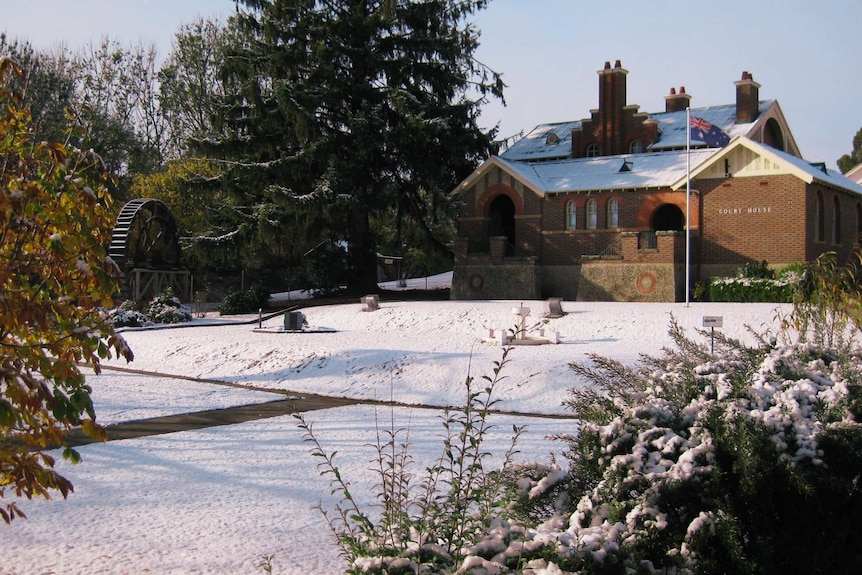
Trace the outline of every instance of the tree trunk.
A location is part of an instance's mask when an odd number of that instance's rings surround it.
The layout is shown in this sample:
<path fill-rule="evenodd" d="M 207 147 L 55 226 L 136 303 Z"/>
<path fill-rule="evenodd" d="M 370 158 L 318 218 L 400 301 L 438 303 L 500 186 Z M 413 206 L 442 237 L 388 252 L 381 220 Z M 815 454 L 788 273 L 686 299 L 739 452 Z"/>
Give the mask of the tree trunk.
<path fill-rule="evenodd" d="M 356 206 L 350 216 L 350 229 L 348 245 L 349 257 L 351 268 L 351 276 L 348 282 L 347 289 L 349 293 L 360 295 L 372 294 L 378 292 L 377 277 L 377 260 L 374 240 L 370 231 L 368 211 L 364 206 Z"/>

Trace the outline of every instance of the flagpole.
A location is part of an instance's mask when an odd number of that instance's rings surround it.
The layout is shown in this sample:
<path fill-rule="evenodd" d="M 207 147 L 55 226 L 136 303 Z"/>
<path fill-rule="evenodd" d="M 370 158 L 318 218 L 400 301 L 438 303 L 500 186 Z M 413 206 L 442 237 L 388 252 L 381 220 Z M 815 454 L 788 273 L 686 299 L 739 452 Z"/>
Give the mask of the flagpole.
<path fill-rule="evenodd" d="M 686 107 L 686 162 L 687 166 L 686 171 L 686 228 L 685 255 L 686 259 L 685 268 L 685 306 L 689 308 L 690 298 L 690 162 L 691 124 L 690 107 Z"/>

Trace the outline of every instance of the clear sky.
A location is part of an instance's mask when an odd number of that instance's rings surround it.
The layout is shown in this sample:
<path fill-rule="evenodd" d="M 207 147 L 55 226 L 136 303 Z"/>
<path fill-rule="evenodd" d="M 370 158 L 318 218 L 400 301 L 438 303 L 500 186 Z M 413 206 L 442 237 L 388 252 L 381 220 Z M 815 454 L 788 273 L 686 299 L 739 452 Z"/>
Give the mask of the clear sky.
<path fill-rule="evenodd" d="M 703 2 L 695 0 L 494 0 L 475 19 L 481 34 L 480 60 L 504 74 L 507 106 L 489 105 L 482 117 L 486 128 L 499 123 L 501 136 L 512 135 L 541 123 L 583 119 L 598 105 L 598 72 L 605 62 L 619 60 L 628 72 L 628 104 L 639 105 L 642 112 L 661 112 L 670 89 L 685 86 L 693 107 L 733 103 L 735 96 L 734 82 L 747 70 L 761 86 L 760 98 L 778 100 L 803 155 L 810 161 L 824 161 L 834 169 L 838 157 L 851 151 L 853 135 L 862 127 L 862 70 L 854 65 L 862 51 L 862 3 L 857 0 L 732 0 Z M 235 8 L 231 0 L 0 0 L 0 30 L 45 49 L 62 44 L 74 50 L 107 36 L 127 44 L 155 43 L 163 56 L 168 53 L 175 30 L 199 16 L 228 16 Z"/>

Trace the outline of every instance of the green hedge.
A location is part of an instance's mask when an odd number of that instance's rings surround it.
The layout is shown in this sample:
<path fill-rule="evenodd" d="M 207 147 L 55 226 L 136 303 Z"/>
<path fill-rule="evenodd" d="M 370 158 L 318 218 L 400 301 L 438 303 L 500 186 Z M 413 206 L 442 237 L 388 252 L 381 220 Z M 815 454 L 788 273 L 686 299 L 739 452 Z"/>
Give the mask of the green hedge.
<path fill-rule="evenodd" d="M 785 279 L 737 278 L 716 277 L 710 279 L 709 297 L 712 302 L 790 302 L 792 298 L 793 283 Z"/>

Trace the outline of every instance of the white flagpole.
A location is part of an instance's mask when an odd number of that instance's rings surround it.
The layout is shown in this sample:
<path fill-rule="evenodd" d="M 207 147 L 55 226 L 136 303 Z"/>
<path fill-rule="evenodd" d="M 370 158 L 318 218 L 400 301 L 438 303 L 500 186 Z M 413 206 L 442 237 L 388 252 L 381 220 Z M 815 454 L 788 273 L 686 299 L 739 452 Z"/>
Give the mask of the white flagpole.
<path fill-rule="evenodd" d="M 690 107 L 686 107 L 686 161 L 687 165 L 686 192 L 686 230 L 685 255 L 686 259 L 685 270 L 685 305 L 689 308 L 690 298 L 690 160 L 691 122 Z"/>

